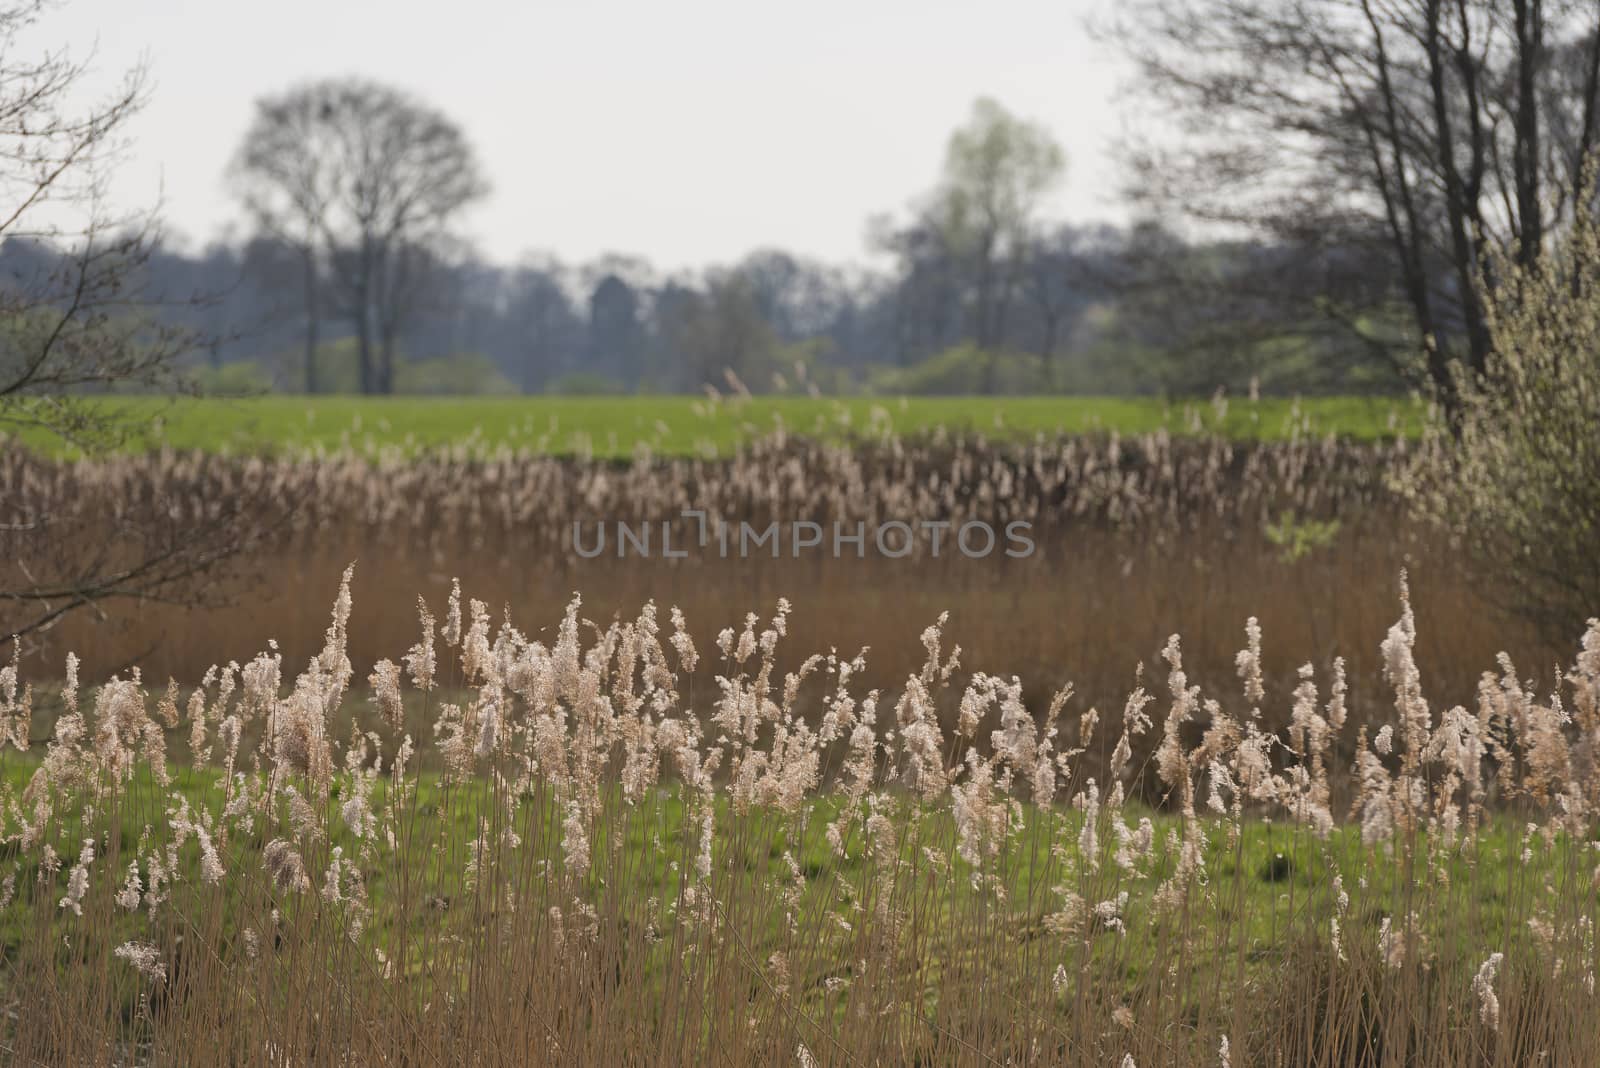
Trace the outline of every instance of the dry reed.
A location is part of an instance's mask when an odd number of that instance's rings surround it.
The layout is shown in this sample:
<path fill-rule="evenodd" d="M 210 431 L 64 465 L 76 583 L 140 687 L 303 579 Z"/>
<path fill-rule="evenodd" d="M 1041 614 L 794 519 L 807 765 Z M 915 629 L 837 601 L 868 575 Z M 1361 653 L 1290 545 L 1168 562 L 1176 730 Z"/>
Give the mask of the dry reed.
<path fill-rule="evenodd" d="M 1096 711 L 1064 688 L 1032 711 L 1017 678 L 970 670 L 938 620 L 918 636 L 923 661 L 891 688 L 867 688 L 865 656 L 828 651 L 782 667 L 796 615 L 785 601 L 696 645 L 681 615 L 645 608 L 602 626 L 585 622 L 577 600 L 536 640 L 474 599 L 420 605 L 420 637 L 372 668 L 365 696 L 349 655 L 353 606 L 347 572 L 319 650 L 295 662 L 278 649 L 209 671 L 193 691 L 149 689 L 137 673 L 84 692 L 69 660 L 47 743 L 10 756 L 0 800 L 6 1004 L 0 1038 L 13 1064 L 626 1064 L 1507 1065 L 1583 1063 L 1597 1046 L 1594 821 L 1600 801 L 1600 621 L 1591 622 L 1572 663 L 1537 685 L 1502 657 L 1468 703 L 1447 707 L 1425 696 L 1410 599 L 1377 647 L 1389 705 L 1380 722 L 1354 723 L 1343 663 L 1302 667 L 1286 689 L 1264 674 L 1261 625 L 1246 623 L 1225 689 L 1196 684 L 1177 635 L 1127 699 Z M 14 665 L 0 674 L 6 737 L 21 749 L 34 731 L 30 694 Z"/>
<path fill-rule="evenodd" d="M 195 678 L 220 655 L 245 656 L 274 638 L 292 661 L 315 654 L 320 610 L 304 590 L 331 588 L 350 559 L 360 559 L 359 618 L 349 649 L 359 675 L 406 639 L 413 591 L 443 597 L 451 575 L 528 615 L 562 603 L 579 588 L 596 619 L 618 618 L 646 600 L 677 604 L 694 620 L 718 619 L 802 589 L 809 610 L 792 623 L 800 647 L 873 648 L 866 681 L 890 687 L 920 663 L 921 649 L 906 621 L 949 610 L 962 628 L 971 666 L 1055 686 L 1070 679 L 1087 701 L 1114 703 L 1139 663 L 1154 664 L 1170 630 L 1186 634 L 1190 674 L 1213 687 L 1229 678 L 1238 620 L 1255 614 L 1266 628 L 1265 671 L 1273 683 L 1291 687 L 1300 662 L 1346 658 L 1356 719 L 1383 709 L 1382 668 L 1369 636 L 1387 625 L 1399 570 L 1409 568 L 1418 614 L 1450 625 L 1424 629 L 1417 654 L 1444 701 L 1470 701 L 1480 666 L 1504 647 L 1523 662 L 1547 662 L 1560 653 L 1532 629 L 1495 611 L 1440 537 L 1410 525 L 1384 485 L 1407 447 L 1304 438 L 1264 446 L 1152 435 L 997 446 L 974 439 L 879 440 L 847 447 L 776 438 L 723 461 L 648 457 L 622 464 L 465 449 L 416 457 L 352 453 L 272 458 L 167 453 L 72 464 L 0 452 L 0 527 L 33 514 L 53 515 L 57 532 L 46 539 L 0 532 L 6 557 L 26 561 L 31 575 L 70 577 L 88 547 L 101 552 L 123 516 L 159 508 L 179 529 L 227 501 L 261 498 L 296 503 L 290 521 L 254 548 L 245 576 L 206 585 L 207 606 L 125 601 L 65 621 L 29 646 L 41 670 L 76 649 L 93 677 L 141 665 L 151 678 Z M 578 558 L 571 545 L 572 523 L 660 520 L 691 507 L 732 523 L 924 521 L 1030 522 L 1037 552 L 1028 559 L 929 557 L 925 540 L 911 559 L 804 557 Z M 1289 516 L 1337 533 L 1297 550 L 1273 540 Z"/>

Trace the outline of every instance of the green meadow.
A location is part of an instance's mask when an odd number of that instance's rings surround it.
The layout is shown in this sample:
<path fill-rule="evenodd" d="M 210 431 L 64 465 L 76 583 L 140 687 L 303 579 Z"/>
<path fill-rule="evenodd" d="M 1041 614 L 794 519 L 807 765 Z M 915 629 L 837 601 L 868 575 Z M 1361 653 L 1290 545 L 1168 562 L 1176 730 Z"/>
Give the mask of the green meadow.
<path fill-rule="evenodd" d="M 1241 440 L 1274 440 L 1307 433 L 1368 441 L 1418 433 L 1427 415 L 1424 404 L 1404 397 L 1353 397 L 1173 400 L 1126 397 L 847 397 L 768 396 L 731 399 L 674 395 L 563 397 L 384 397 L 271 395 L 245 398 L 189 398 L 118 397 L 93 401 L 127 417 L 129 452 L 166 448 L 242 453 L 340 449 L 421 451 L 443 447 L 506 447 L 540 454 L 627 457 L 644 448 L 657 455 L 720 455 L 779 432 L 840 441 L 893 433 L 904 436 L 944 432 L 1002 440 L 1081 434 L 1219 433 Z M 72 452 L 72 444 L 25 430 L 17 436 L 26 444 L 52 452 Z"/>

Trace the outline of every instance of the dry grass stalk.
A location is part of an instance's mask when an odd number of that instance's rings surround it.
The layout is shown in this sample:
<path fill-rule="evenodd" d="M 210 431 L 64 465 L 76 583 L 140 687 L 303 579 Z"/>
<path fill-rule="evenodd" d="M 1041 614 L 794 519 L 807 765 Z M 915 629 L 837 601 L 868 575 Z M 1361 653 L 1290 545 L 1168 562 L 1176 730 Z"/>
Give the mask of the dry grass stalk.
<path fill-rule="evenodd" d="M 1068 694 L 1030 715 L 1017 680 L 964 672 L 939 623 L 920 636 L 926 661 L 891 691 L 863 689 L 864 658 L 827 653 L 781 668 L 794 616 L 784 601 L 766 621 L 752 614 L 699 649 L 674 611 L 669 634 L 653 605 L 601 627 L 584 621 L 577 599 L 542 640 L 456 594 L 403 660 L 373 673 L 370 701 L 353 694 L 348 571 L 321 647 L 290 680 L 280 650 L 210 671 L 180 713 L 176 690 L 152 699 L 138 675 L 65 691 L 49 742 L 9 756 L 0 796 L 7 1010 L 0 1039 L 13 1063 L 468 1064 L 766 1063 L 1503 1065 L 1580 1063 L 1597 1044 L 1594 817 L 1600 810 L 1600 621 L 1591 621 L 1574 663 L 1539 690 L 1504 661 L 1469 706 L 1441 708 L 1424 695 L 1410 602 L 1381 646 L 1392 712 L 1375 732 L 1348 722 L 1342 674 L 1305 668 L 1288 694 L 1258 677 L 1261 631 L 1251 622 L 1232 686 L 1212 690 L 1190 680 L 1181 641 L 1168 641 L 1159 701 L 1138 688 L 1118 717 L 1074 711 Z M 0 723 L 27 723 L 31 693 L 11 666 L 0 672 Z M 696 660 L 712 664 L 717 684 L 702 707 L 689 692 Z M 1155 809 L 1129 799 L 1142 772 L 1161 784 Z M 430 730 L 414 737 L 395 702 L 422 707 Z M 167 761 L 170 735 L 189 736 L 190 759 Z M 946 697 L 961 710 L 948 727 L 935 712 Z M 799 714 L 807 694 L 825 710 L 816 721 Z"/>

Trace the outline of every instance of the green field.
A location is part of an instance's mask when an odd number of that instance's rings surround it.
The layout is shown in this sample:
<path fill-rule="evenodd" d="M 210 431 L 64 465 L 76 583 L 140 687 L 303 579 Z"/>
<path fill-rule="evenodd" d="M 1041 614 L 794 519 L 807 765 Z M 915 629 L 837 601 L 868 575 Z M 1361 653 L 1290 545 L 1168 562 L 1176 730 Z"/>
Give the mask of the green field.
<path fill-rule="evenodd" d="M 1221 432 L 1239 439 L 1275 439 L 1306 432 L 1367 440 L 1417 433 L 1426 415 L 1422 403 L 1407 398 L 1355 397 L 1172 402 L 1158 398 L 1092 397 L 764 397 L 717 400 L 688 396 L 564 397 L 315 397 L 274 395 L 244 399 L 115 398 L 97 402 L 129 417 L 131 451 L 167 447 L 243 453 L 301 449 L 421 450 L 443 446 L 499 446 L 557 455 L 631 456 L 641 444 L 657 455 L 717 455 L 778 431 L 837 440 L 885 433 L 920 434 L 936 429 L 1010 439 L 1112 431 L 1130 435 L 1165 429 L 1174 433 Z M 68 448 L 59 440 L 24 432 L 23 442 L 56 453 Z"/>

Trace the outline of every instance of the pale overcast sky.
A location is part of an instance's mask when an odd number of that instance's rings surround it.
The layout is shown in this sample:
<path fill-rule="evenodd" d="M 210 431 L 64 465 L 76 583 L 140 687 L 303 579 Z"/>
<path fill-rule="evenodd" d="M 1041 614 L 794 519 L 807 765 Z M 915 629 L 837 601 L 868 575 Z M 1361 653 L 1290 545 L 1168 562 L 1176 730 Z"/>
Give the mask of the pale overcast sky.
<path fill-rule="evenodd" d="M 1068 177 L 1050 213 L 1073 221 L 1119 217 L 1108 147 L 1119 128 L 1114 94 L 1123 74 L 1083 25 L 1096 0 L 853 0 L 824 0 L 782 5 L 744 0 L 531 0 L 524 2 L 385 0 L 69 0 L 35 31 L 39 43 L 67 44 L 76 56 L 95 48 L 95 72 L 107 78 L 145 57 L 155 81 L 152 100 L 131 131 L 136 141 L 116 187 L 128 199 L 161 195 L 169 228 L 198 243 L 241 225 L 222 175 L 257 97 L 309 78 L 354 73 L 392 83 L 425 98 L 463 124 L 495 189 L 463 226 L 487 256 L 505 262 L 536 249 L 577 260 L 612 251 L 639 254 L 671 270 L 729 261 L 756 247 L 775 246 L 830 260 L 865 260 L 868 215 L 902 208 L 935 180 L 946 137 L 982 93 L 1051 128 L 1068 152 Z"/>

